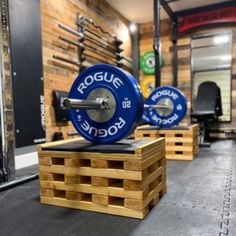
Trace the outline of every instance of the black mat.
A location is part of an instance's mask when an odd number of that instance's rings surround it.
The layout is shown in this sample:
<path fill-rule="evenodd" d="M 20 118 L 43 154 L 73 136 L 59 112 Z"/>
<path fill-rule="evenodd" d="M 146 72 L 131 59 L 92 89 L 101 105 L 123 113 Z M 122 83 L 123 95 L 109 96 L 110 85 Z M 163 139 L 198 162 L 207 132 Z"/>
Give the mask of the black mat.
<path fill-rule="evenodd" d="M 168 161 L 167 165 L 168 191 L 155 208 L 153 208 L 145 220 L 138 220 L 130 218 L 114 216 L 103 214 L 39 204 L 39 188 L 38 181 L 34 181 L 4 192 L 0 192 L 0 235 L 19 236 L 62 236 L 66 235 L 73 236 L 169 236 L 217 236 L 222 235 L 236 236 L 236 142 L 230 141 L 223 141 L 215 142 L 210 149 L 201 149 L 199 157 L 192 162 L 184 161 Z"/>
<path fill-rule="evenodd" d="M 118 142 L 114 144 L 110 144 L 102 145 L 101 144 L 95 145 L 85 140 L 78 140 L 73 142 L 62 144 L 52 146 L 43 148 L 42 150 L 55 151 L 65 151 L 72 152 L 76 151 L 85 152 L 91 152 L 112 153 L 125 153 L 132 154 L 134 153 L 136 148 L 143 145 L 151 141 L 149 140 L 123 140 Z"/>

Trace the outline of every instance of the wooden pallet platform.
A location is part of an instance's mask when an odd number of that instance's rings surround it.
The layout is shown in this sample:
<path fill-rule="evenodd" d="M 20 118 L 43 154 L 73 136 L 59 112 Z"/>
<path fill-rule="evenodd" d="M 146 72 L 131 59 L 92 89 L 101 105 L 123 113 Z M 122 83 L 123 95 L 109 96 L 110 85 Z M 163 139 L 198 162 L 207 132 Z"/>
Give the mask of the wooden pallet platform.
<path fill-rule="evenodd" d="M 175 127 L 168 129 L 159 129 L 155 126 L 145 125 L 138 127 L 135 131 L 135 140 L 146 139 L 157 139 L 161 137 L 165 138 L 166 146 L 166 159 L 175 160 L 193 160 L 199 151 L 198 139 L 199 133 L 199 125 L 195 124 L 187 127 Z"/>
<path fill-rule="evenodd" d="M 110 145 L 93 145 L 80 138 L 75 139 L 55 142 L 39 145 L 38 149 L 40 180 L 40 195 L 41 203 L 80 209 L 136 218 L 143 219 L 147 214 L 151 207 L 155 205 L 167 190 L 166 185 L 166 170 L 165 143 L 163 138 L 155 140 L 124 140 L 116 144 Z"/>

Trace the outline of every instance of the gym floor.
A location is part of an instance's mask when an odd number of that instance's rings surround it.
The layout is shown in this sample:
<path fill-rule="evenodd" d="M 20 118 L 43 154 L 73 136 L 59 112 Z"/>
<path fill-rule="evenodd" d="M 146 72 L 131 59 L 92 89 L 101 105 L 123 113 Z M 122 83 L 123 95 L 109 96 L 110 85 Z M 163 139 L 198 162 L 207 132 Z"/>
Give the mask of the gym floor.
<path fill-rule="evenodd" d="M 185 236 L 229 235 L 236 236 L 236 179 L 235 175 L 236 171 L 236 140 L 215 141 L 209 149 L 201 149 L 198 157 L 193 162 L 175 161 L 168 161 L 167 167 L 168 171 L 168 192 L 150 212 L 144 220 L 138 220 L 134 219 L 71 209 L 40 204 L 39 199 L 39 185 L 38 180 L 25 184 L 1 193 L 0 196 L 0 235 L 9 235 L 13 236 L 30 235 L 87 235 L 91 236 L 96 235 L 108 236 L 123 235 L 178 236 L 184 235 Z"/>

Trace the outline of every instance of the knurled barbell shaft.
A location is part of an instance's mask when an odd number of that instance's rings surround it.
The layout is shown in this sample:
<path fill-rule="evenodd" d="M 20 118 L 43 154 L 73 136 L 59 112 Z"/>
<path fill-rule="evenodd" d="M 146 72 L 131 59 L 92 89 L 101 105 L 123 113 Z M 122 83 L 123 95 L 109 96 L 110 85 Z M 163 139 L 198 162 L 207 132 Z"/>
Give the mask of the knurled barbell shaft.
<path fill-rule="evenodd" d="M 167 109 L 171 108 L 167 105 L 150 105 L 144 104 L 144 108 L 146 109 L 151 108 L 166 109 Z"/>
<path fill-rule="evenodd" d="M 63 105 L 68 109 L 81 109 L 96 110 L 100 110 L 102 109 L 104 105 L 103 104 L 104 101 L 100 100 L 93 100 L 95 101 L 89 100 L 75 99 L 71 99 L 67 98 L 63 101 Z"/>
<path fill-rule="evenodd" d="M 96 100 L 88 100 L 76 99 L 72 99 L 66 98 L 63 102 L 63 104 L 66 108 L 71 109 L 83 109 L 96 110 L 100 110 L 105 109 L 106 105 L 104 104 L 105 100 L 106 99 L 99 98 Z M 146 109 L 151 108 L 168 109 L 169 109 L 169 106 L 167 105 L 150 105 L 144 104 L 144 108 Z"/>

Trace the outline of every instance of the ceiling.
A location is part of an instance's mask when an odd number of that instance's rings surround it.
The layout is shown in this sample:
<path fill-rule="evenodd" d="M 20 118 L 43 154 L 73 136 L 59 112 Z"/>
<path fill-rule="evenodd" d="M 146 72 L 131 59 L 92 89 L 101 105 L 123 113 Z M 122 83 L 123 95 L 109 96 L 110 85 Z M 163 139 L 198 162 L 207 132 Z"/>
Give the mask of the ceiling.
<path fill-rule="evenodd" d="M 127 19 L 130 21 L 137 23 L 142 23 L 149 22 L 153 20 L 153 0 L 106 0 L 109 4 L 119 12 Z M 224 2 L 233 1 L 231 0 L 172 0 L 167 0 L 167 2 L 170 1 L 169 6 L 171 7 L 172 11 L 176 12 L 182 10 L 194 8 L 203 6 L 207 6 L 213 4 Z M 165 19 L 169 17 L 168 16 L 162 8 L 161 11 L 161 19 Z"/>

